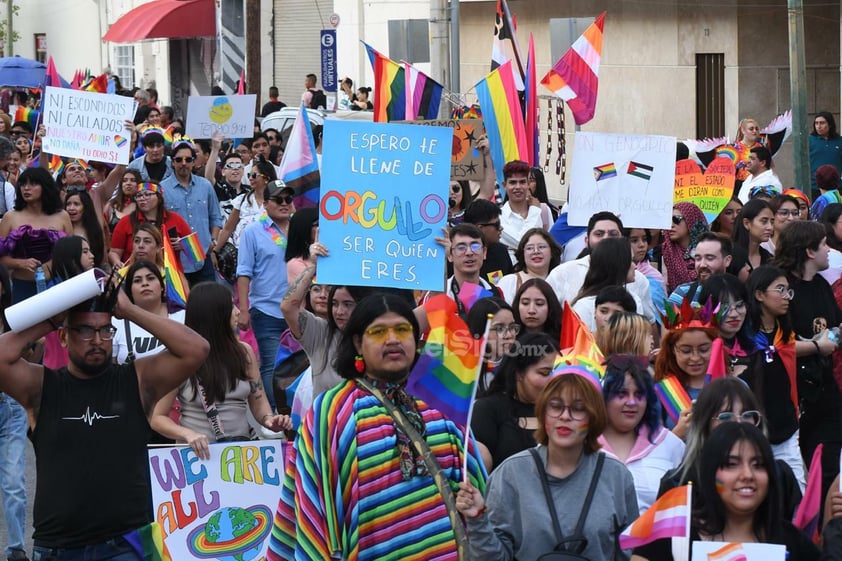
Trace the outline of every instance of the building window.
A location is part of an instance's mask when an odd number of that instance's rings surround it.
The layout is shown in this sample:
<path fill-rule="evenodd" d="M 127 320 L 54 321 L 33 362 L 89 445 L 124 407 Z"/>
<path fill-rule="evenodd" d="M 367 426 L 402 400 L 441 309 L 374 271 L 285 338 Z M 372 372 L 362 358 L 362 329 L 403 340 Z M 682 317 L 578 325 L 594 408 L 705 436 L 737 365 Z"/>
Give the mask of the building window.
<path fill-rule="evenodd" d="M 134 87 L 135 79 L 135 67 L 134 46 L 115 46 L 114 54 L 115 64 L 115 73 L 118 77 L 123 88 L 129 89 Z"/>
<path fill-rule="evenodd" d="M 35 54 L 35 59 L 40 62 L 45 63 L 47 59 L 47 41 L 46 34 L 40 33 L 34 34 Z"/>
<path fill-rule="evenodd" d="M 725 135 L 725 118 L 724 53 L 696 53 L 696 132 L 697 138 L 717 138 Z"/>
<path fill-rule="evenodd" d="M 414 63 L 430 63 L 430 55 L 429 22 L 425 19 L 416 19 L 414 20 L 388 20 L 389 50 L 388 57 L 395 61 L 404 60 Z"/>

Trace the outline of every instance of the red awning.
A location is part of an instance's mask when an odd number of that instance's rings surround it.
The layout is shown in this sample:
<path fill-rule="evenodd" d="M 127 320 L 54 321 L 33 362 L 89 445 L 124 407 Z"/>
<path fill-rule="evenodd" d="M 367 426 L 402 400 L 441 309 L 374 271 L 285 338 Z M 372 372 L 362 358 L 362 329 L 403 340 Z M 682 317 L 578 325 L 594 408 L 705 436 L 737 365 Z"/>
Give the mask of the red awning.
<path fill-rule="evenodd" d="M 214 0 L 153 0 L 131 10 L 115 22 L 103 37 L 105 41 L 124 43 L 135 42 L 148 39 L 167 38 L 171 39 L 214 36 L 216 32 Z"/>

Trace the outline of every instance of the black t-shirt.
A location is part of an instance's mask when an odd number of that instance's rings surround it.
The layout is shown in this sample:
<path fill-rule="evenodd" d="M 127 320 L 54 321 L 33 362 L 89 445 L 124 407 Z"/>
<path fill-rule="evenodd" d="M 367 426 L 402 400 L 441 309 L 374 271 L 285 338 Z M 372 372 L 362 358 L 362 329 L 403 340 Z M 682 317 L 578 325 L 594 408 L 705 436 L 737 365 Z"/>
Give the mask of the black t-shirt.
<path fill-rule="evenodd" d="M 151 520 L 151 490 L 146 446 L 151 432 L 140 398 L 137 375 L 133 364 L 108 367 L 99 377 L 79 379 L 63 368 L 57 371 L 45 368 L 40 406 L 35 430 L 30 435 L 36 454 L 37 487 L 33 514 L 35 531 L 33 537 L 36 545 L 51 548 L 75 548 L 106 541 L 148 524 Z"/>
<path fill-rule="evenodd" d="M 270 113 L 281 110 L 282 108 L 286 107 L 286 104 L 280 101 L 268 101 L 263 107 L 261 113 L 261 117 L 267 117 Z"/>
<path fill-rule="evenodd" d="M 503 276 L 513 273 L 513 265 L 506 246 L 499 242 L 489 244 L 487 251 L 487 255 L 480 272 L 481 276 L 485 279 L 494 284 Z"/>
<path fill-rule="evenodd" d="M 821 556 L 819 549 L 788 521 L 783 521 L 780 535 L 770 537 L 764 543 L 785 545 L 788 552 L 787 558 L 794 561 L 818 561 Z M 634 555 L 638 555 L 650 561 L 674 561 L 671 546 L 671 538 L 657 540 L 651 543 L 634 549 Z M 697 527 L 691 525 L 691 542 L 700 540 Z M 692 559 L 692 550 L 688 559 Z"/>
<path fill-rule="evenodd" d="M 803 413 L 818 422 L 822 440 L 832 441 L 842 439 L 842 414 L 840 408 L 842 401 L 838 387 L 833 376 L 832 358 L 812 355 L 798 359 L 798 385 L 799 395 L 804 409 Z M 790 277 L 789 281 L 795 295 L 789 306 L 789 312 L 796 335 L 806 339 L 812 338 L 826 329 L 840 325 L 842 317 L 830 286 L 821 275 L 816 275 L 811 281 L 805 281 Z"/>
<path fill-rule="evenodd" d="M 782 360 L 778 353 L 768 353 L 763 350 L 758 350 L 750 357 L 749 366 L 740 377 L 747 383 L 760 401 L 766 419 L 770 443 L 779 444 L 790 438 L 798 428 L 798 422 L 795 406 L 792 401 L 790 379 Z M 774 342 L 774 334 L 770 333 L 768 337 Z"/>
<path fill-rule="evenodd" d="M 535 416 L 534 405 L 510 399 L 505 395 L 500 393 L 481 398 L 475 402 L 471 425 L 475 438 L 489 449 L 493 459 L 493 466 L 498 466 L 507 458 L 519 452 L 535 446 L 534 431 L 520 426 L 521 419 Z"/>
<path fill-rule="evenodd" d="M 166 172 L 166 162 L 163 158 L 160 162 L 155 163 L 151 163 L 145 160 L 144 159 L 144 163 L 149 177 L 157 181 L 162 181 Z"/>

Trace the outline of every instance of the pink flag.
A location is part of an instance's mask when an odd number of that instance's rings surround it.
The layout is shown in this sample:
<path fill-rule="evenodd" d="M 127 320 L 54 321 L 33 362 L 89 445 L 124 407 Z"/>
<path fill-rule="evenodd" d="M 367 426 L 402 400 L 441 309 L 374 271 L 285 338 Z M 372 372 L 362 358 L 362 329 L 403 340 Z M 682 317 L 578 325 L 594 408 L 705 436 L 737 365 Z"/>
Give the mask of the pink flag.
<path fill-rule="evenodd" d="M 793 525 L 800 529 L 805 536 L 817 543 L 819 538 L 818 523 L 823 501 L 822 494 L 822 464 L 821 460 L 823 444 L 819 443 L 815 450 L 810 463 L 808 480 L 804 495 L 793 519 Z"/>
<path fill-rule="evenodd" d="M 244 69 L 242 69 L 241 72 L 238 85 L 237 95 L 244 95 L 245 93 L 245 78 Z"/>
<path fill-rule="evenodd" d="M 45 86 L 62 87 L 61 81 L 58 73 L 55 66 L 52 56 L 50 54 L 47 61 L 45 75 Z"/>
<path fill-rule="evenodd" d="M 537 87 L 536 60 L 534 41 L 534 36 L 530 32 L 528 51 L 525 87 L 526 112 L 525 117 L 525 125 L 527 148 L 527 161 L 532 166 L 537 166 L 539 157 L 539 141 Z"/>

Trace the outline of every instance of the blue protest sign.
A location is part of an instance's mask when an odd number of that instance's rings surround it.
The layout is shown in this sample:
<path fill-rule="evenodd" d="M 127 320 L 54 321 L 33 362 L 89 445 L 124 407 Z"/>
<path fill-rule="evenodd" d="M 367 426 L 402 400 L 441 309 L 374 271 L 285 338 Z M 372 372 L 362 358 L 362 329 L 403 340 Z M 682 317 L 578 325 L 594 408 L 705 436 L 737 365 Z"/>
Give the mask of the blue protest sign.
<path fill-rule="evenodd" d="M 327 120 L 324 127 L 319 232 L 319 240 L 331 251 L 328 258 L 319 258 L 317 276 L 319 284 L 389 287 L 441 291 L 444 286 L 445 253 L 434 238 L 442 236 L 447 221 L 452 129 L 443 127 L 420 127 L 414 125 Z"/>
<path fill-rule="evenodd" d="M 320 35 L 322 88 L 325 92 L 336 93 L 338 82 L 336 35 L 336 29 L 329 30 L 321 30 Z"/>

